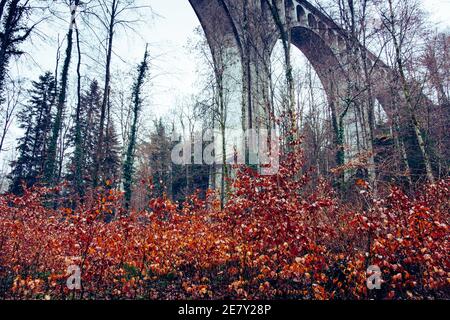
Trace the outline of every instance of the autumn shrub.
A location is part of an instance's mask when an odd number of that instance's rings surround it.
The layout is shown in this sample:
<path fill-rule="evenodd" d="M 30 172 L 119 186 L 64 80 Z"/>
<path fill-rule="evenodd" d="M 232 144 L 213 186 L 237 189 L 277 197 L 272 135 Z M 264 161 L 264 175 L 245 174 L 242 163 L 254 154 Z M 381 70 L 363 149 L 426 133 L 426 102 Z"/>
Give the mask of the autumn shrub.
<path fill-rule="evenodd" d="M 295 144 L 295 150 L 282 159 L 279 173 L 263 177 L 250 168 L 238 168 L 225 208 L 221 210 L 216 192 L 208 191 L 205 200 L 195 193 L 180 205 L 164 197 L 150 200 L 147 210 L 126 212 L 122 208 L 122 193 L 102 188 L 75 209 L 49 205 L 47 196 L 56 190 L 41 188 L 26 190 L 22 196 L 7 194 L 0 196 L 0 296 L 5 299 L 271 299 L 416 299 L 449 298 L 449 195 L 450 179 L 425 187 L 414 197 L 408 197 L 396 186 L 375 197 L 365 183 L 358 188 L 364 207 L 340 202 L 327 182 L 322 180 L 313 187 L 306 172 L 302 173 L 303 158 L 301 149 Z M 381 270 L 382 285 L 380 290 L 369 290 L 366 283 L 368 266 L 378 266 Z M 79 266 L 83 286 L 78 290 L 70 290 L 66 284 L 68 268 L 72 265 Z"/>

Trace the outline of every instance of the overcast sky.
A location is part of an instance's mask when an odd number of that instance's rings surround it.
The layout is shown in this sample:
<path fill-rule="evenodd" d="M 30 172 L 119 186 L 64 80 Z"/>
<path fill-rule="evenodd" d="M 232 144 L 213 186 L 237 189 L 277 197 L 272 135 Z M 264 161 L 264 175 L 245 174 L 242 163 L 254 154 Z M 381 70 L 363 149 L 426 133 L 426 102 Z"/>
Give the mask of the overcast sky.
<path fill-rule="evenodd" d="M 186 95 L 190 94 L 195 83 L 195 72 L 196 68 L 194 60 L 185 48 L 188 38 L 192 37 L 193 30 L 199 23 L 194 11 L 191 7 L 188 0 L 149 0 L 154 11 L 159 15 L 149 26 L 148 30 L 144 31 L 143 37 L 151 44 L 150 48 L 155 57 L 154 62 L 157 68 L 156 72 L 161 75 L 156 83 L 152 93 L 153 99 L 153 103 L 158 105 L 157 111 L 166 110 L 174 104 L 176 97 L 174 94 Z M 450 0 L 424 0 L 425 7 L 432 15 L 434 21 L 440 24 L 440 28 L 450 28 Z M 133 60 L 138 61 L 142 55 L 142 48 L 131 43 L 127 43 L 126 48 L 123 52 L 123 56 L 133 57 Z"/>
<path fill-rule="evenodd" d="M 160 116 L 175 106 L 177 100 L 195 91 L 196 69 L 196 63 L 186 48 L 187 40 L 193 36 L 193 31 L 199 22 L 188 0 L 147 0 L 156 14 L 153 18 L 149 15 L 145 17 L 146 23 L 138 29 L 141 38 L 131 33 L 123 34 L 116 40 L 115 47 L 116 56 L 112 57 L 114 69 L 128 70 L 142 58 L 145 43 L 148 42 L 151 55 L 153 57 L 151 70 L 153 87 L 149 88 L 151 99 L 148 112 L 150 117 Z M 47 70 L 53 71 L 55 67 L 56 41 L 58 34 L 61 39 L 67 31 L 67 23 L 62 21 L 60 30 L 53 26 L 44 30 L 43 40 L 35 39 L 26 50 L 30 53 L 26 58 L 12 65 L 13 72 L 29 79 L 36 79 L 38 75 Z M 450 29 L 450 0 L 423 0 L 425 8 L 430 12 L 433 21 L 437 23 L 441 29 Z M 90 61 L 89 66 L 93 67 L 97 66 L 98 70 L 86 70 L 87 66 L 83 66 L 82 73 L 87 74 L 97 73 L 100 80 L 103 67 Z M 13 144 L 14 138 L 17 134 L 17 129 L 14 128 L 9 140 Z M 79 24 L 80 33 L 89 32 L 84 24 Z M 99 60 L 104 60 L 104 57 L 99 56 Z"/>
<path fill-rule="evenodd" d="M 113 64 L 118 68 L 125 69 L 124 61 L 131 65 L 137 63 L 142 56 L 145 42 L 149 42 L 153 68 L 151 72 L 153 77 L 152 100 L 156 114 L 160 114 L 173 105 L 178 96 L 187 95 L 191 92 L 194 85 L 196 65 L 185 46 L 199 22 L 188 0 L 146 0 L 157 15 L 151 19 L 150 14 L 146 24 L 141 26 L 138 31 L 143 40 L 130 33 L 120 35 L 115 44 L 115 50 L 117 54 L 114 58 Z M 30 46 L 30 55 L 33 59 L 28 58 L 26 62 L 16 66 L 18 72 L 23 76 L 34 78 L 45 70 L 53 70 L 55 62 L 55 44 L 50 42 L 46 44 L 38 41 L 39 46 Z M 440 24 L 440 28 L 450 28 L 450 0 L 424 0 L 424 5 L 431 13 L 434 21 Z M 54 41 L 58 33 L 61 39 L 65 34 L 65 24 L 61 24 L 61 30 L 48 30 Z M 79 24 L 80 32 L 89 32 L 84 24 Z"/>

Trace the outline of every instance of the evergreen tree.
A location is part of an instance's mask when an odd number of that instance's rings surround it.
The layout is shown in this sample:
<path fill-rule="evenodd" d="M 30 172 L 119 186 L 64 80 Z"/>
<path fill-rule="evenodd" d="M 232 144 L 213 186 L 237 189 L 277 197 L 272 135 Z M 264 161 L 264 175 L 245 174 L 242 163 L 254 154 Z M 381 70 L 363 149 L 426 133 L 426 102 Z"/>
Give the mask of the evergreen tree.
<path fill-rule="evenodd" d="M 104 179 L 111 182 L 110 188 L 111 187 L 115 186 L 119 179 L 120 170 L 121 166 L 121 147 L 116 129 L 113 122 L 107 123 L 107 126 L 104 141 L 105 150 L 102 168 L 103 168 Z M 92 157 L 95 157 L 95 153 L 92 153 Z"/>
<path fill-rule="evenodd" d="M 18 113 L 18 117 L 19 127 L 24 130 L 24 135 L 19 139 L 17 148 L 18 152 L 17 160 L 12 163 L 13 169 L 9 176 L 11 182 L 10 191 L 16 193 L 22 193 L 22 181 L 29 187 L 35 184 L 42 176 L 47 155 L 48 149 L 48 139 L 51 133 L 52 121 L 52 108 L 55 102 L 55 79 L 51 73 L 47 72 L 36 81 L 31 82 L 34 88 L 30 90 L 31 97 L 28 104 Z"/>
<path fill-rule="evenodd" d="M 136 174 L 136 180 L 152 181 L 153 187 L 148 197 L 161 197 L 164 193 L 171 199 L 175 201 L 182 202 L 196 190 L 200 190 L 200 196 L 204 195 L 208 187 L 209 182 L 210 166 L 202 164 L 189 164 L 181 165 L 172 163 L 171 154 L 174 147 L 179 142 L 171 141 L 171 135 L 160 119 L 154 123 L 155 129 L 151 134 L 149 140 L 141 144 L 139 149 L 141 158 L 140 165 Z M 188 186 L 186 176 L 186 166 L 188 166 L 191 180 L 191 185 Z M 142 192 L 139 192 L 137 196 L 142 198 Z M 205 148 L 208 142 L 204 142 L 203 148 Z M 139 202 L 133 197 L 135 201 L 133 203 Z"/>
<path fill-rule="evenodd" d="M 161 197 L 165 191 L 170 197 L 172 193 L 172 188 L 171 169 L 172 165 L 171 156 L 171 146 L 174 144 L 170 141 L 170 137 L 167 136 L 165 128 L 161 120 L 155 123 L 156 131 L 151 134 L 151 139 L 149 159 L 149 164 L 151 169 L 154 187 L 154 192 L 153 196 L 157 197 Z"/>
<path fill-rule="evenodd" d="M 80 103 L 80 108 L 78 122 L 75 115 L 75 121 L 69 136 L 69 144 L 81 153 L 79 155 L 74 153 L 70 161 L 67 180 L 71 182 L 76 192 L 82 196 L 86 187 L 92 186 L 92 177 L 99 130 L 99 113 L 102 97 L 98 81 L 94 80 L 90 83 L 89 89 L 84 92 L 81 96 Z M 81 170 L 78 175 L 81 181 L 75 182 L 77 166 L 76 162 L 79 157 L 78 170 Z M 80 146 L 76 147 L 77 141 L 76 136 L 78 127 L 81 138 L 79 139 Z"/>

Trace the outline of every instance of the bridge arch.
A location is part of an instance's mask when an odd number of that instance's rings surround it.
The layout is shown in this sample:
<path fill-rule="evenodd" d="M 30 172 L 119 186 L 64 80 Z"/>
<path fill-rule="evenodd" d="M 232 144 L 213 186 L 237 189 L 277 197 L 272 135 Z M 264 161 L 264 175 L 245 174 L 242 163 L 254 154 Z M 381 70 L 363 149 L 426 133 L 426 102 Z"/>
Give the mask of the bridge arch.
<path fill-rule="evenodd" d="M 292 44 L 301 50 L 314 67 L 320 78 L 330 100 L 335 102 L 339 95 L 338 90 L 342 91 L 348 75 L 344 69 L 346 56 L 346 34 L 337 24 L 306 0 L 279 0 L 280 6 L 285 8 L 284 20 L 290 20 L 292 39 Z M 227 41 L 239 57 L 241 64 L 246 58 L 252 60 L 253 67 L 248 72 L 256 72 L 260 78 L 263 73 L 258 67 L 270 64 L 263 59 L 270 59 L 270 55 L 279 37 L 275 24 L 271 19 L 271 15 L 264 0 L 254 1 L 260 14 L 261 19 L 258 24 L 264 24 L 264 28 L 257 28 L 249 33 L 253 37 L 252 46 L 257 47 L 261 38 L 268 37 L 270 44 L 263 49 L 251 48 L 257 52 L 246 53 L 243 47 L 247 37 L 242 30 L 242 25 L 245 21 L 242 15 L 245 9 L 243 5 L 244 1 L 228 0 L 189 0 L 197 15 L 204 30 L 215 59 L 220 59 L 217 54 L 218 43 Z M 367 51 L 368 60 L 373 69 L 374 96 L 382 106 L 386 113 L 391 116 L 391 85 L 392 73 L 387 66 L 368 50 L 362 47 Z M 251 86 L 256 84 L 248 83 L 248 91 Z M 243 65 L 240 72 L 245 73 Z M 273 23 L 267 23 L 267 19 Z"/>
<path fill-rule="evenodd" d="M 225 42 L 229 48 L 228 52 L 235 52 L 238 62 L 230 70 L 230 78 L 240 79 L 240 91 L 232 89 L 236 96 L 234 110 L 239 110 L 242 117 L 242 128 L 257 128 L 271 120 L 263 97 L 268 91 L 269 70 L 271 51 L 280 37 L 276 22 L 265 0 L 189 0 L 197 15 L 205 32 L 215 61 L 220 64 L 221 58 L 219 47 Z M 280 11 L 281 23 L 291 28 L 293 44 L 301 50 L 311 63 L 321 80 L 331 106 L 339 111 L 346 96 L 346 88 L 351 70 L 347 70 L 346 40 L 348 37 L 344 30 L 322 12 L 306 0 L 275 0 Z M 360 49 L 365 52 L 371 66 L 370 75 L 372 83 L 372 98 L 378 101 L 391 123 L 396 110 L 402 110 L 399 116 L 408 122 L 409 118 L 405 108 L 400 107 L 392 108 L 398 104 L 403 105 L 405 101 L 400 84 L 396 80 L 395 73 L 375 55 L 361 45 Z M 418 95 L 425 104 L 433 104 L 430 100 L 418 91 Z M 418 149 L 414 144 L 407 152 L 413 158 Z M 243 14 L 251 11 L 250 15 Z"/>
<path fill-rule="evenodd" d="M 297 22 L 302 22 L 302 19 L 305 17 L 306 13 L 302 6 L 301 5 L 297 5 L 296 8 Z"/>
<path fill-rule="evenodd" d="M 339 94 L 339 89 L 337 84 L 341 84 L 346 82 L 346 75 L 338 59 L 332 50 L 321 37 L 310 29 L 300 26 L 291 29 L 292 43 L 295 47 L 299 49 L 311 64 L 318 75 L 327 94 L 329 103 L 335 102 Z"/>

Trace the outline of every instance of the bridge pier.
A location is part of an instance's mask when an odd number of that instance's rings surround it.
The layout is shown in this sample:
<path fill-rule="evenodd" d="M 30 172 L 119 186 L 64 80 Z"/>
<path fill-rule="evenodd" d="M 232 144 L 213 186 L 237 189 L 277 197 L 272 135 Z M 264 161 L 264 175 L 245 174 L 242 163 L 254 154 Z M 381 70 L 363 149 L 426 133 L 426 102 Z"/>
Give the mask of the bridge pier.
<path fill-rule="evenodd" d="M 227 106 L 229 116 L 227 120 L 235 127 L 240 127 L 241 132 L 250 129 L 272 128 L 271 116 L 274 108 L 270 100 L 270 59 L 272 51 L 280 35 L 278 28 L 266 0 L 189 0 L 197 15 L 204 30 L 216 64 L 216 69 L 222 72 L 225 76 L 224 86 L 228 95 Z M 348 36 L 346 32 L 319 10 L 306 0 L 277 0 L 280 16 L 283 24 L 290 31 L 292 44 L 300 50 L 311 63 L 318 75 L 326 92 L 333 117 L 338 120 L 345 110 L 354 71 L 349 67 Z M 375 55 L 361 46 L 360 50 L 365 50 L 367 61 L 371 68 L 373 83 L 372 88 L 373 99 L 377 99 L 391 120 L 398 106 L 393 105 L 392 82 L 395 73 Z M 228 55 L 234 55 L 235 59 L 234 63 L 226 63 Z M 345 123 L 350 122 L 351 112 L 345 116 Z M 351 138 L 352 132 L 347 130 L 347 137 Z M 363 128 L 362 134 L 371 128 Z M 352 158 L 346 157 L 346 162 Z M 335 135 L 339 131 L 335 128 Z M 418 151 L 413 149 L 412 154 Z M 353 151 L 347 155 L 352 156 Z"/>

